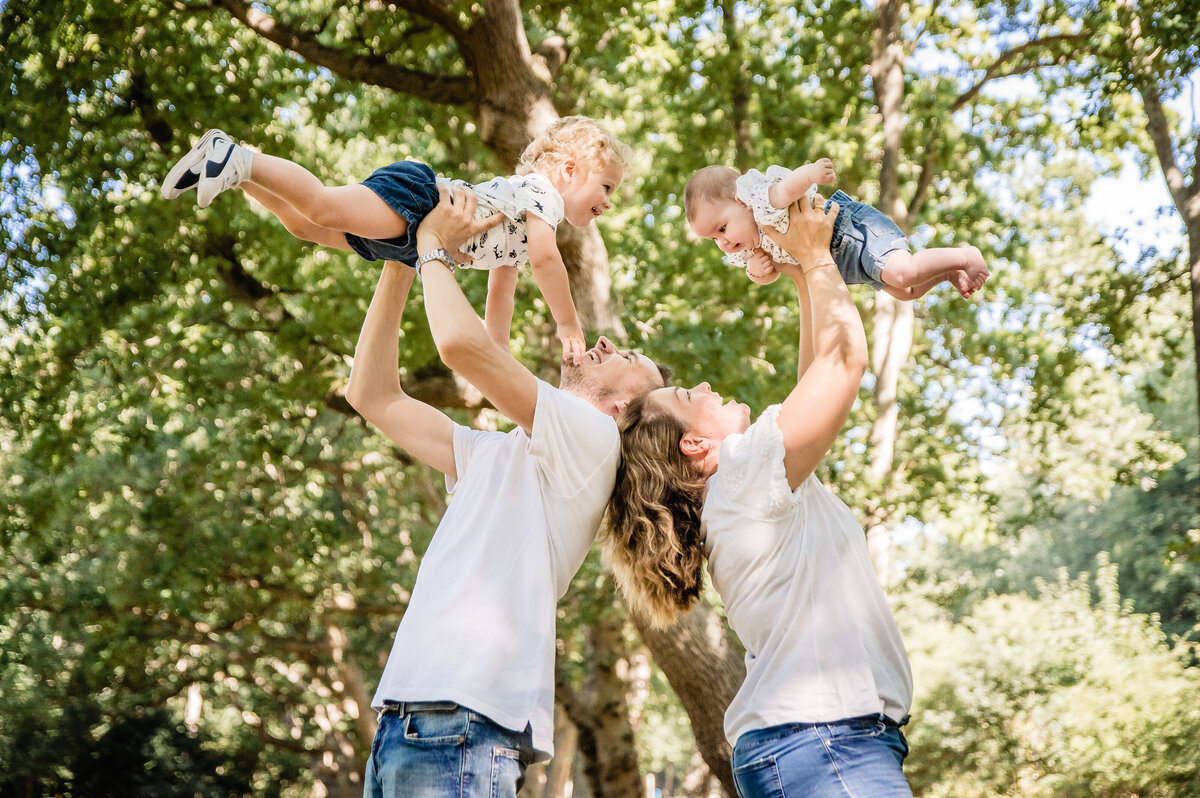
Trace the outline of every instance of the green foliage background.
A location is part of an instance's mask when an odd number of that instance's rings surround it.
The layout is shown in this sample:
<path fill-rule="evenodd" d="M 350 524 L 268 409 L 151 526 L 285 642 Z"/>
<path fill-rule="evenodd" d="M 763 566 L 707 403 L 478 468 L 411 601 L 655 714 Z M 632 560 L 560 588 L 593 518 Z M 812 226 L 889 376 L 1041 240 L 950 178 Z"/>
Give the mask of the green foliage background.
<path fill-rule="evenodd" d="M 0 534 L 0 791 L 100 796 L 111 751 L 140 751 L 154 794 L 304 794 L 331 753 L 344 771 L 359 768 L 367 748 L 348 709 L 351 659 L 373 689 L 443 502 L 440 481 L 347 412 L 337 399 L 377 272 L 348 254 L 310 249 L 235 195 L 204 210 L 158 198 L 158 178 L 206 127 L 216 124 L 265 151 L 293 157 L 330 183 L 355 181 L 380 164 L 414 154 L 442 172 L 475 180 L 500 169 L 477 133 L 472 107 L 435 104 L 341 78 L 272 46 L 209 4 L 136 0 L 10 0 L 0 4 L 1 65 Z M 901 187 L 910 192 L 924 162 L 938 172 L 914 237 L 929 247 L 970 241 L 983 249 L 994 274 L 980 300 L 966 302 L 941 289 L 919 302 L 913 353 L 900 385 L 899 478 L 884 497 L 862 477 L 870 457 L 871 377 L 823 475 L 856 510 L 886 501 L 898 526 L 896 601 L 919 687 L 908 772 L 924 795 L 1199 795 L 1197 669 L 1187 642 L 1200 611 L 1197 413 L 1181 244 L 1166 241 L 1130 262 L 1082 213 L 1095 179 L 1118 168 L 1123 152 L 1153 170 L 1111 3 L 977 3 L 909 6 L 904 32 L 914 45 L 907 78 Z M 738 59 L 722 29 L 721 3 L 660 1 L 623 4 L 548 2 L 523 4 L 530 41 L 561 34 L 572 52 L 554 87 L 558 111 L 603 117 L 637 152 L 637 163 L 601 226 L 630 343 L 675 368 L 681 384 L 707 379 L 759 410 L 787 393 L 797 332 L 793 298 L 783 287 L 758 288 L 729 271 L 711 244 L 689 238 L 679 206 L 685 176 L 708 161 L 797 164 L 828 154 L 848 194 L 877 200 L 881 129 L 869 82 L 871 5 L 851 2 L 736 3 Z M 262 6 L 332 43 L 454 75 L 462 70 L 450 42 L 401 7 L 290 0 Z M 1090 47 L 1023 73 L 1015 91 L 985 91 L 960 109 L 953 105 L 1004 44 L 1084 30 Z M 643 702 L 642 767 L 686 769 L 690 746 L 683 714 L 657 674 Z M 1155 7 L 1165 91 L 1183 91 L 1196 59 L 1195 8 L 1183 2 Z M 613 603 L 604 576 L 591 560 L 561 613 L 560 632 L 568 644 Z M 518 295 L 513 350 L 533 368 L 549 368 L 545 305 L 528 284 Z M 405 379 L 438 372 L 420 307 L 407 314 L 402 344 Z M 751 152 L 735 152 L 729 91 L 748 75 Z M 481 308 L 485 283 L 468 273 L 463 286 Z M 1194 120 L 1175 119 L 1181 142 L 1195 142 Z M 188 697 L 195 693 L 204 710 L 185 730 Z M 869 323 L 871 295 L 855 291 Z"/>

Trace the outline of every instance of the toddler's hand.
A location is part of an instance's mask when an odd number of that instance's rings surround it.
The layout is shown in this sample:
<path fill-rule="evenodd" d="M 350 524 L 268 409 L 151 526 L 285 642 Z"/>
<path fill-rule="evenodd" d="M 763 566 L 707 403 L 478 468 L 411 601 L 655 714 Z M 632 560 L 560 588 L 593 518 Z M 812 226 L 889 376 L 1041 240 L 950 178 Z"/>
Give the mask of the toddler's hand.
<path fill-rule="evenodd" d="M 825 185 L 830 185 L 836 182 L 836 175 L 833 162 L 828 158 L 822 158 L 814 162 L 803 167 L 807 172 L 807 176 L 814 184 Z"/>
<path fill-rule="evenodd" d="M 578 325 L 559 325 L 557 329 L 557 335 L 563 347 L 562 358 L 576 365 L 581 365 L 586 348 L 583 332 Z"/>
<path fill-rule="evenodd" d="M 766 251 L 761 248 L 757 248 L 750 253 L 747 268 L 747 275 L 755 284 L 766 285 L 773 283 L 780 275 L 774 268 L 774 261 Z"/>

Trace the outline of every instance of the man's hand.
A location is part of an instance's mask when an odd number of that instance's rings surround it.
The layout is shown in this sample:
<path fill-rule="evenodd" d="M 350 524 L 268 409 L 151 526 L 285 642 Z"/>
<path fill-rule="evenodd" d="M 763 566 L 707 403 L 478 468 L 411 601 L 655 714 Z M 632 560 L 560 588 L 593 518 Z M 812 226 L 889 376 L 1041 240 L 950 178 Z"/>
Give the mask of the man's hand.
<path fill-rule="evenodd" d="M 787 233 L 780 233 L 771 226 L 767 226 L 763 229 L 773 240 L 794 257 L 807 269 L 818 263 L 831 261 L 830 246 L 834 224 L 840 209 L 838 203 L 830 203 L 828 210 L 824 208 L 825 200 L 818 194 L 810 201 L 803 198 L 789 207 L 789 227 Z"/>
<path fill-rule="evenodd" d="M 557 329 L 557 335 L 563 347 L 562 355 L 563 359 L 568 361 L 575 365 L 581 364 L 586 350 L 586 345 L 583 332 L 578 325 L 559 325 Z"/>
<path fill-rule="evenodd" d="M 506 217 L 498 212 L 485 219 L 476 219 L 477 196 L 468 187 L 456 186 L 450 191 L 443 185 L 438 185 L 439 203 L 420 223 L 417 229 L 417 248 L 420 255 L 438 248 L 444 248 L 453 254 L 457 262 L 466 263 L 473 259 L 461 252 L 461 248 L 468 239 L 499 224 Z"/>

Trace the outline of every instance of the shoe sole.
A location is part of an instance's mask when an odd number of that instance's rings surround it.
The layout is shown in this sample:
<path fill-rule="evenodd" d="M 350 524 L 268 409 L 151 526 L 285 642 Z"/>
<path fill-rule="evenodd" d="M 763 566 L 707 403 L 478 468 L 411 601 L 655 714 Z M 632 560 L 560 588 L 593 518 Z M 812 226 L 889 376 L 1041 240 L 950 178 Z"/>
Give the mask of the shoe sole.
<path fill-rule="evenodd" d="M 219 129 L 209 129 L 194 147 L 173 166 L 164 179 L 160 189 L 161 196 L 165 199 L 173 199 L 198 186 L 200 174 L 198 169 L 205 163 L 208 146 L 216 135 L 224 135 Z M 197 173 L 197 179 L 195 183 L 183 189 L 174 188 L 185 174 L 194 169 Z"/>

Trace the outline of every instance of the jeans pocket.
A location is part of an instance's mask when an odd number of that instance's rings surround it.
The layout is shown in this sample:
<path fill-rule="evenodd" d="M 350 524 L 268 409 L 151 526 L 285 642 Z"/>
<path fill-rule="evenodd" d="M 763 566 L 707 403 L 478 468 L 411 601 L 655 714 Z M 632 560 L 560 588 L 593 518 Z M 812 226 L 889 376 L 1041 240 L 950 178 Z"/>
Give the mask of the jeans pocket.
<path fill-rule="evenodd" d="M 405 717 L 404 736 L 406 742 L 420 746 L 446 746 L 461 745 L 465 743 L 470 721 L 468 712 L 462 709 L 453 712 L 435 711 L 412 711 Z"/>
<path fill-rule="evenodd" d="M 492 754 L 492 760 L 490 786 L 490 798 L 515 798 L 522 787 L 525 779 L 526 762 L 522 752 L 516 749 L 499 746 L 494 746 Z"/>
<path fill-rule="evenodd" d="M 784 798 L 784 791 L 775 756 L 771 755 L 740 766 L 733 771 L 734 781 L 740 798 Z"/>

